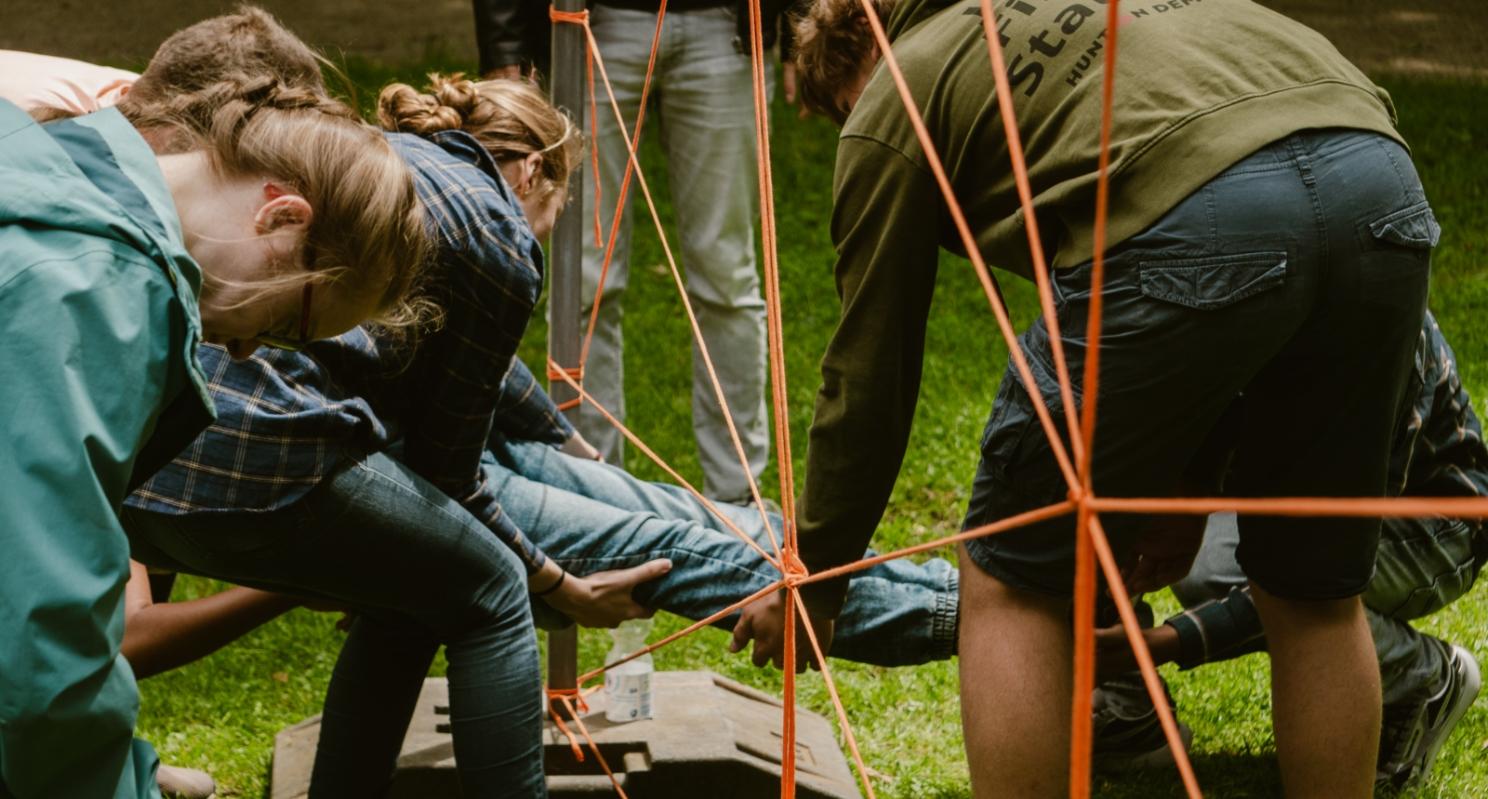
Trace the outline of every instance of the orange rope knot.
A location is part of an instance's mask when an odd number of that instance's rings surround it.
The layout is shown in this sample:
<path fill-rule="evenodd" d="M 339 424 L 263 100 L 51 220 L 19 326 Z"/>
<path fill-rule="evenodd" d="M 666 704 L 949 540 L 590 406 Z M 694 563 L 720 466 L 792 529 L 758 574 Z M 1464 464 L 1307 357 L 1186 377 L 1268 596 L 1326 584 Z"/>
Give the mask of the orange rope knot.
<path fill-rule="evenodd" d="M 589 708 L 585 700 L 586 696 L 594 691 L 585 692 L 576 687 L 574 688 L 546 688 L 546 697 L 550 701 L 567 697 L 573 699 L 576 707 L 583 712 L 588 712 Z"/>
<path fill-rule="evenodd" d="M 587 26 L 589 18 L 589 13 L 587 9 L 575 12 L 562 11 L 550 6 L 549 13 L 551 22 L 579 24 Z"/>
<path fill-rule="evenodd" d="M 785 584 L 793 587 L 805 580 L 809 575 L 809 571 L 794 549 L 790 549 L 782 552 L 785 578 Z"/>
<path fill-rule="evenodd" d="M 557 366 L 555 362 L 550 359 L 547 368 L 546 376 L 550 382 L 557 381 L 563 381 L 565 376 L 576 381 L 582 382 L 584 378 L 584 366 L 580 366 L 569 368 L 562 368 Z"/>

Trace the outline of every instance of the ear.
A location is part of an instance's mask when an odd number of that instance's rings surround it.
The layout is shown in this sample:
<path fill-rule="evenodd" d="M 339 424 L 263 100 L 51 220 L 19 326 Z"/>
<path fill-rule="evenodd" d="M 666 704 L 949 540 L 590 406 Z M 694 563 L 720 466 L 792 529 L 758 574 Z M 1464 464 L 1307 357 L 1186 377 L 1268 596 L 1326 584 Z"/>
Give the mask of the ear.
<path fill-rule="evenodd" d="M 542 153 L 530 153 L 521 160 L 521 176 L 516 189 L 519 195 L 524 195 L 530 192 L 535 186 L 543 161 Z"/>
<path fill-rule="evenodd" d="M 254 218 L 255 230 L 261 234 L 276 232 L 283 232 L 295 227 L 307 228 L 313 217 L 313 210 L 306 199 L 298 194 L 288 193 L 271 183 L 265 186 L 266 201 L 259 209 Z"/>

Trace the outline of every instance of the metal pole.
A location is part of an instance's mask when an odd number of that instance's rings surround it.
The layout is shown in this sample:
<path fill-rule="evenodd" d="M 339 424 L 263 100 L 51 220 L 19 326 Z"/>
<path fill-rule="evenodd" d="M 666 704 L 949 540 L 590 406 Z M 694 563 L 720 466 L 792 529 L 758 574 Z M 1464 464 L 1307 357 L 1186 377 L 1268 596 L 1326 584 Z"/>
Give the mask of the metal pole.
<path fill-rule="evenodd" d="M 571 369 L 579 366 L 582 331 L 582 240 L 585 218 L 582 169 L 574 169 L 569 180 L 568 205 L 557 221 L 550 240 L 549 354 L 561 369 Z M 587 44 L 582 25 L 555 22 L 552 26 L 552 72 L 550 80 L 552 101 L 569 115 L 578 130 L 584 130 L 586 108 L 584 68 Z M 549 633 L 548 641 L 548 685 L 550 689 L 572 689 L 577 687 L 577 628 Z M 576 398 L 576 392 L 563 381 L 550 381 L 550 394 L 559 405 Z M 584 0 L 554 0 L 553 5 L 558 11 L 575 12 L 585 10 Z"/>

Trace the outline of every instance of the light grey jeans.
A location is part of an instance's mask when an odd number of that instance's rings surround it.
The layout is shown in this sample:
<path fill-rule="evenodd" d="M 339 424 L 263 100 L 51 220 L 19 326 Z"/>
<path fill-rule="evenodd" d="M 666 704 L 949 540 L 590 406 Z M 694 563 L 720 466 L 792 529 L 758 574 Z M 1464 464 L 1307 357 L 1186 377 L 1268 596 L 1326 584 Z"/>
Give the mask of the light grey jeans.
<path fill-rule="evenodd" d="M 1440 688 L 1447 651 L 1442 641 L 1417 631 L 1409 622 L 1436 612 L 1468 592 L 1477 574 L 1473 545 L 1477 526 L 1454 519 L 1386 519 L 1382 525 L 1374 576 L 1363 595 L 1366 613 L 1380 661 L 1384 706 L 1406 707 L 1422 703 Z M 1244 587 L 1248 583 L 1234 556 L 1239 537 L 1234 514 L 1224 513 L 1210 516 L 1201 550 L 1188 577 L 1173 586 L 1174 595 L 1187 607 L 1226 596 L 1232 587 Z"/>
<path fill-rule="evenodd" d="M 756 266 L 754 234 L 758 209 L 755 130 L 750 60 L 735 47 L 738 26 L 731 6 L 666 13 L 643 136 L 659 135 L 666 156 L 679 239 L 674 239 L 691 301 L 743 445 L 751 473 L 757 478 L 767 463 L 769 443 L 764 391 L 766 355 L 765 313 Z M 620 419 L 625 419 L 621 306 L 628 282 L 632 207 L 640 190 L 633 177 L 608 275 L 596 331 L 586 365 L 586 390 Z M 656 14 L 595 4 L 590 23 L 627 127 L 634 126 L 656 22 Z M 701 357 L 694 344 L 692 418 L 707 496 L 733 502 L 748 497 L 748 484 Z M 601 217 L 604 234 L 608 236 L 628 155 L 612 112 L 603 96 L 599 107 L 596 149 L 600 159 Z M 610 462 L 623 463 L 623 438 L 600 414 L 585 406 L 576 415 L 576 427 Z M 588 319 L 605 255 L 586 228 L 583 270 L 583 316 Z M 593 171 L 584 169 L 584 202 L 594 202 Z"/>

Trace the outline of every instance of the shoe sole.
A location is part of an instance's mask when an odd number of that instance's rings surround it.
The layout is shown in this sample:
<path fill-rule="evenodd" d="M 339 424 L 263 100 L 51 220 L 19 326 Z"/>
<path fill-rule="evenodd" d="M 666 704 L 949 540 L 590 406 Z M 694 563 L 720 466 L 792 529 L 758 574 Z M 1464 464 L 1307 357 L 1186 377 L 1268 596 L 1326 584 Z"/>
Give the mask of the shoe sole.
<path fill-rule="evenodd" d="M 1439 753 L 1461 719 L 1472 706 L 1481 689 L 1481 672 L 1476 659 L 1466 650 L 1460 646 L 1452 644 L 1453 658 L 1465 666 L 1462 674 L 1463 686 L 1446 720 L 1441 726 L 1442 733 L 1432 745 L 1425 752 L 1417 779 L 1423 783 L 1429 778 L 1430 772 Z"/>

